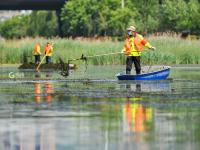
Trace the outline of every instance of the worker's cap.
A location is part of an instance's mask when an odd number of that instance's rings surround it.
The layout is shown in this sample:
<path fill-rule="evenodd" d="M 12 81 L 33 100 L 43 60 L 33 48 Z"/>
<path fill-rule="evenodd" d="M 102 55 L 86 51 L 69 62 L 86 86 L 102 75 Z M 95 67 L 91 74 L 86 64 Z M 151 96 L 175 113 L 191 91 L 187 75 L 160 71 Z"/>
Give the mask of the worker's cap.
<path fill-rule="evenodd" d="M 127 28 L 127 31 L 136 31 L 136 28 L 133 26 L 131 26 Z"/>

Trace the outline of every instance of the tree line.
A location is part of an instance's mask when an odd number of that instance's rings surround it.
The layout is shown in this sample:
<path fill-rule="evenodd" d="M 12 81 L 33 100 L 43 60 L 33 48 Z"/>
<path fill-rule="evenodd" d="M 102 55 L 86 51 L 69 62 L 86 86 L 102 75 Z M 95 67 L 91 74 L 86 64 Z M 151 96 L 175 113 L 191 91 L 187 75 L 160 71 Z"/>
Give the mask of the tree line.
<path fill-rule="evenodd" d="M 100 36 L 123 36 L 127 26 L 131 25 L 135 25 L 138 31 L 148 33 L 172 31 L 176 32 L 180 32 L 184 30 L 187 30 L 195 34 L 200 34 L 200 4 L 199 0 L 127 0 L 123 0 L 125 5 L 122 5 L 122 0 L 68 0 L 65 4 L 61 10 L 62 31 L 65 37 L 72 37 L 83 36 L 87 37 Z M 7 38 L 20 38 L 28 36 L 34 37 L 38 36 L 47 37 L 53 37 L 59 35 L 56 11 L 32 11 L 32 14 L 26 15 L 16 16 L 10 19 L 0 23 L 0 36 Z"/>

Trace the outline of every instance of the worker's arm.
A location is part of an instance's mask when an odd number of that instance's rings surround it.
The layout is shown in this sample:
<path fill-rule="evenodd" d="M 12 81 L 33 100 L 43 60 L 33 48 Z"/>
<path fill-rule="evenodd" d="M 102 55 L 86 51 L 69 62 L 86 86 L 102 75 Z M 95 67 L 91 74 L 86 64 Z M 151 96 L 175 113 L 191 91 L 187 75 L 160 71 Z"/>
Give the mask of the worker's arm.
<path fill-rule="evenodd" d="M 152 49 L 150 50 L 155 50 L 156 48 L 151 45 L 147 40 L 145 40 L 143 36 L 140 36 L 141 40 L 141 44 L 145 46 L 147 48 Z"/>
<path fill-rule="evenodd" d="M 155 50 L 156 48 L 152 46 L 149 42 L 142 37 L 142 40 L 141 41 L 143 45 L 147 48 L 152 49 L 150 50 Z"/>
<path fill-rule="evenodd" d="M 155 50 L 156 48 L 152 46 L 148 41 L 144 46 L 152 50 Z"/>

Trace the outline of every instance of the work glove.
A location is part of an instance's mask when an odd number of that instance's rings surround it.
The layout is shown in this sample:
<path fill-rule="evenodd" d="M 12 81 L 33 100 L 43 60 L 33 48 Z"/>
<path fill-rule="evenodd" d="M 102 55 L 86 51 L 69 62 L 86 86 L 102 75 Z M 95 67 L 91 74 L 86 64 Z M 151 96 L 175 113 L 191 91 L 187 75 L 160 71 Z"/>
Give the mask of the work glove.
<path fill-rule="evenodd" d="M 154 51 L 155 49 L 156 51 L 156 47 L 151 46 L 153 47 L 149 48 Z"/>

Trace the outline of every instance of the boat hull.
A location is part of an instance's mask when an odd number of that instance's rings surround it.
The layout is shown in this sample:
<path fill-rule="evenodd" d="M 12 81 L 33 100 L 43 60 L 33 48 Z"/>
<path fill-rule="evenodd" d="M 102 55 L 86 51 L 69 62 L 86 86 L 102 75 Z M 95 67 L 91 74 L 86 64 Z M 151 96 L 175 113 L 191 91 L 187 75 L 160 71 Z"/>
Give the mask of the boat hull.
<path fill-rule="evenodd" d="M 166 68 L 168 69 L 164 69 L 162 70 L 149 73 L 142 74 L 138 75 L 134 75 L 120 74 L 120 73 L 115 76 L 119 79 L 117 80 L 164 80 L 169 76 L 170 72 L 170 68 Z"/>

